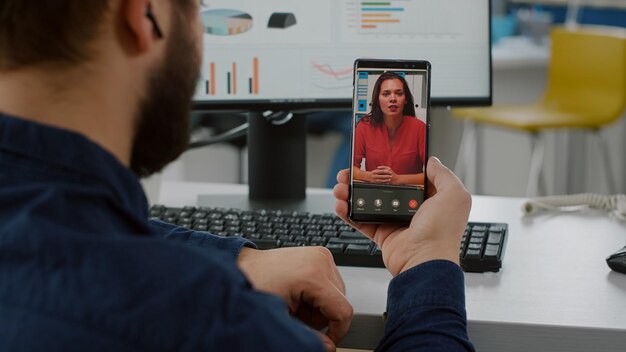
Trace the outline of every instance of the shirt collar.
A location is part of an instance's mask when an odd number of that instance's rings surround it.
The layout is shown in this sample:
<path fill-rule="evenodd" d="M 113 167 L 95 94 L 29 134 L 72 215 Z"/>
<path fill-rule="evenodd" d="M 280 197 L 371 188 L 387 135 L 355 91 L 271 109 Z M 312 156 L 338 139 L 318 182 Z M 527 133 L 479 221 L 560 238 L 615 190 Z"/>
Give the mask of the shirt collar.
<path fill-rule="evenodd" d="M 95 143 L 80 134 L 67 130 L 37 123 L 0 113 L 0 153 L 11 153 L 21 158 L 25 163 L 29 163 L 29 168 L 46 172 L 54 171 L 56 175 L 66 175 L 68 180 L 84 179 L 101 184 L 109 189 L 119 205 L 133 213 L 147 220 L 148 206 L 145 195 L 137 177 L 114 156 Z"/>

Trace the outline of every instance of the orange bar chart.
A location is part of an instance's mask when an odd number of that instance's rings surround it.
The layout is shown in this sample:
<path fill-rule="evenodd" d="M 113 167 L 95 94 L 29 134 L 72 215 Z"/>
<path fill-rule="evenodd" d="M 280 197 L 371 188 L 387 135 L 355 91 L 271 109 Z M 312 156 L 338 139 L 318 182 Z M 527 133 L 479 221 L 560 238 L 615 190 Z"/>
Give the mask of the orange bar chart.
<path fill-rule="evenodd" d="M 211 95 L 215 95 L 216 93 L 216 70 L 215 63 L 211 63 L 210 66 L 210 81 L 209 79 L 210 85 L 210 89 L 209 94 Z"/>
<path fill-rule="evenodd" d="M 219 94 L 236 95 L 246 94 L 255 95 L 259 94 L 260 65 L 258 57 L 253 57 L 251 68 L 246 70 L 246 66 L 236 62 L 232 62 L 227 65 L 214 62 L 209 62 L 209 67 L 208 78 L 205 83 L 205 90 L 207 95 L 215 96 Z M 242 88 L 247 84 L 248 90 Z"/>
<path fill-rule="evenodd" d="M 396 14 L 402 13 L 405 11 L 404 7 L 395 6 L 391 1 L 360 1 L 360 13 L 361 21 L 360 27 L 363 29 L 377 29 L 381 25 L 396 24 L 400 24 L 401 20 L 397 18 Z"/>

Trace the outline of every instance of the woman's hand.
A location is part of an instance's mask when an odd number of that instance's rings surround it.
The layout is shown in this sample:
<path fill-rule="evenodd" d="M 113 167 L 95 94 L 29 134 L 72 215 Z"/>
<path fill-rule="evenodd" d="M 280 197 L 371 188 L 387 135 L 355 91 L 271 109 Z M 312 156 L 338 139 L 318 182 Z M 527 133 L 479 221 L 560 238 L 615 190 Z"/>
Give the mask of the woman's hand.
<path fill-rule="evenodd" d="M 378 175 L 379 175 L 380 179 L 381 179 L 385 180 L 386 181 L 381 183 L 392 184 L 401 184 L 399 175 L 395 173 L 391 167 L 387 166 L 378 166 L 373 172 Z"/>
<path fill-rule="evenodd" d="M 380 184 L 387 184 L 391 183 L 391 176 L 389 172 L 385 169 L 383 169 L 387 167 L 379 167 L 375 169 L 367 172 L 369 178 L 368 182 Z"/>

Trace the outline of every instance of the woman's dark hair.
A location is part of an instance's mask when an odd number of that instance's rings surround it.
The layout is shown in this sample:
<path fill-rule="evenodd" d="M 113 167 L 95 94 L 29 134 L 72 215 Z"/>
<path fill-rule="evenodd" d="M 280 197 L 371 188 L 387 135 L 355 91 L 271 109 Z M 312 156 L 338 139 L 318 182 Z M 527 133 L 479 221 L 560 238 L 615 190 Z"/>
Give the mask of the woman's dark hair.
<path fill-rule="evenodd" d="M 382 110 L 380 106 L 379 99 L 382 83 L 387 80 L 397 79 L 402 82 L 406 100 L 403 110 L 403 116 L 416 116 L 415 111 L 415 106 L 413 96 L 404 77 L 392 72 L 387 71 L 380 75 L 375 84 L 373 90 L 371 104 L 372 108 L 370 114 L 364 118 L 369 118 L 370 123 L 374 125 L 378 125 L 382 124 L 384 118 Z"/>

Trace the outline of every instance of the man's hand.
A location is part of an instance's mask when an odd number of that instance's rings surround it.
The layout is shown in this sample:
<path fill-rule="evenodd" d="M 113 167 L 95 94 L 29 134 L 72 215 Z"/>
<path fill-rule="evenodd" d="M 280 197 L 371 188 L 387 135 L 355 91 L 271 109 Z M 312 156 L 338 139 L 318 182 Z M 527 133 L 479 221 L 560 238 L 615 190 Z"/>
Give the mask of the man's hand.
<path fill-rule="evenodd" d="M 382 251 L 385 265 L 391 273 L 395 276 L 415 266 L 430 260 L 444 259 L 459 263 L 459 246 L 460 240 L 466 226 L 471 206 L 471 197 L 457 177 L 436 158 L 430 158 L 427 168 L 429 197 L 418 210 L 408 227 L 402 225 L 392 224 L 373 225 L 369 224 L 355 224 L 350 222 L 347 216 L 348 206 L 348 182 L 349 174 L 347 170 L 342 170 L 338 175 L 338 184 L 334 189 L 336 200 L 336 212 L 344 220 L 378 244 Z"/>
<path fill-rule="evenodd" d="M 290 313 L 303 321 L 316 330 L 328 327 L 326 334 L 320 334 L 328 350 L 334 350 L 337 344 L 348 332 L 353 312 L 352 308 L 345 295 L 345 288 L 344 283 L 336 267 L 331 254 L 325 247 L 295 247 L 270 250 L 256 250 L 249 248 L 243 248 L 237 260 L 239 267 L 257 290 L 278 295 L 288 303 Z"/>

